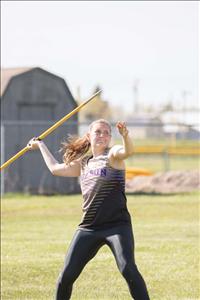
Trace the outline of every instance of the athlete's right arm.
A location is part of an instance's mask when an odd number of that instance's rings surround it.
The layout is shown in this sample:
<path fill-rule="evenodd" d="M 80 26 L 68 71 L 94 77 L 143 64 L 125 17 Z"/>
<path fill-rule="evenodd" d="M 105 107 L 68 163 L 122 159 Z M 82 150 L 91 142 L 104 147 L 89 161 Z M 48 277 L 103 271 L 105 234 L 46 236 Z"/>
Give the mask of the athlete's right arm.
<path fill-rule="evenodd" d="M 80 169 L 81 171 L 80 162 L 76 160 L 67 165 L 64 163 L 60 163 L 56 160 L 47 147 L 44 143 L 43 141 L 39 141 L 35 137 L 28 142 L 27 147 L 31 150 L 39 149 L 40 150 L 46 164 L 51 173 L 56 176 L 71 177 L 76 177 L 80 176 Z"/>

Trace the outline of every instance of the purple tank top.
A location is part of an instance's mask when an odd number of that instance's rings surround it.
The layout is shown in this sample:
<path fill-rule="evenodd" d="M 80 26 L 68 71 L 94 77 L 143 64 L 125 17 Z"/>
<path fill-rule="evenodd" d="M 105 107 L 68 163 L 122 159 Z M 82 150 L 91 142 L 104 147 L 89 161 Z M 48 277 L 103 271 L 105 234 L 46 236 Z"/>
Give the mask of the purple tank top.
<path fill-rule="evenodd" d="M 87 156 L 82 159 L 81 166 L 81 174 L 80 181 L 83 198 L 83 215 L 81 223 L 79 225 L 80 228 L 91 229 L 101 229 L 123 224 L 131 224 L 131 220 L 130 215 L 127 209 L 127 200 L 125 194 L 125 170 L 121 170 L 115 169 L 109 165 L 108 156 L 108 149 L 104 154 L 95 158 L 91 156 Z"/>

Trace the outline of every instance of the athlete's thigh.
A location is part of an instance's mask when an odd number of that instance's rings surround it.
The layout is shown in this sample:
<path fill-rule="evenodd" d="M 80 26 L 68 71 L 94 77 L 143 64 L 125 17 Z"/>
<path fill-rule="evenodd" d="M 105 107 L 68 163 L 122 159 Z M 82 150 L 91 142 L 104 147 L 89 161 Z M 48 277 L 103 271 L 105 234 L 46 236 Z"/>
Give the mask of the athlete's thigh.
<path fill-rule="evenodd" d="M 99 249 L 102 245 L 102 241 L 95 233 L 87 231 L 79 230 L 77 230 L 74 235 L 67 252 L 65 259 L 65 265 L 82 265 L 86 264 L 89 260 L 93 258 Z"/>
<path fill-rule="evenodd" d="M 133 262 L 135 261 L 134 254 L 134 239 L 132 230 L 131 226 L 124 226 L 124 225 L 112 230 L 111 234 L 106 238 L 106 242 L 112 251 L 115 257 L 116 261 L 118 265 L 125 264 L 128 262 Z"/>

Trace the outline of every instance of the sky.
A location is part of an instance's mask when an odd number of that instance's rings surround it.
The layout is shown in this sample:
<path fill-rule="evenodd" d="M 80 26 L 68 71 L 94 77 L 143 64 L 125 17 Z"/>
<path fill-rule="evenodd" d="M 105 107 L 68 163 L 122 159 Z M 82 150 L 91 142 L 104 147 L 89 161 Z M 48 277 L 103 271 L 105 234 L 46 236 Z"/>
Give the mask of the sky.
<path fill-rule="evenodd" d="M 74 97 L 76 97 L 78 88 L 83 101 L 92 94 L 96 86 L 100 86 L 103 90 L 102 97 L 113 105 L 119 105 L 126 111 L 133 111 L 136 99 L 140 106 L 151 106 L 158 107 L 170 101 L 178 108 L 183 107 L 198 106 L 198 1 L 2 1 L 1 8 L 1 68 L 26 67 L 40 67 L 65 79 Z M 134 86 L 137 86 L 137 95 L 134 94 Z"/>

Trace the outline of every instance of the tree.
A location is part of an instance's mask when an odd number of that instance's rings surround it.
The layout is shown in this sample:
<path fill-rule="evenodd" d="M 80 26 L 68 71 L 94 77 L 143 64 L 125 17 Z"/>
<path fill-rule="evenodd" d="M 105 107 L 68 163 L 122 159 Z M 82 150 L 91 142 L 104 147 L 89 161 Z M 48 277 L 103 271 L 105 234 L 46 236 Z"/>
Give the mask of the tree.
<path fill-rule="evenodd" d="M 107 101 L 103 100 L 102 96 L 102 92 L 100 92 L 94 99 L 92 103 L 94 103 L 92 105 L 88 105 L 83 108 L 79 113 L 79 120 L 83 122 L 84 121 L 88 121 L 90 122 L 97 119 L 103 118 L 107 119 L 111 119 L 112 116 L 111 109 Z M 94 93 L 95 93 L 102 88 L 99 85 L 98 84 L 95 88 Z"/>

